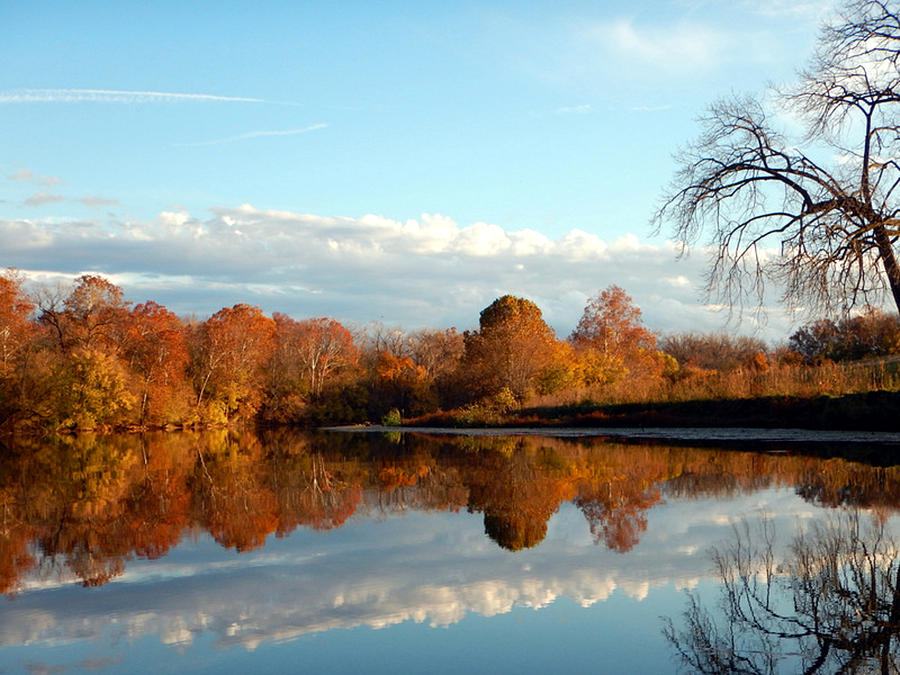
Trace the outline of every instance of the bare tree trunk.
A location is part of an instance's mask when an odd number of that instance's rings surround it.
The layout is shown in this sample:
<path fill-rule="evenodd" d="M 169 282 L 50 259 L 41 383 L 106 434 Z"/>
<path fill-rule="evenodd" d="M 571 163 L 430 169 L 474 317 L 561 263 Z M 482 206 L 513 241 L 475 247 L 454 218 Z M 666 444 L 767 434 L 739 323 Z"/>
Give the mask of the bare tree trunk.
<path fill-rule="evenodd" d="M 874 232 L 884 270 L 888 278 L 893 299 L 898 312 L 900 312 L 900 268 L 888 234 L 883 224 L 875 225 Z"/>

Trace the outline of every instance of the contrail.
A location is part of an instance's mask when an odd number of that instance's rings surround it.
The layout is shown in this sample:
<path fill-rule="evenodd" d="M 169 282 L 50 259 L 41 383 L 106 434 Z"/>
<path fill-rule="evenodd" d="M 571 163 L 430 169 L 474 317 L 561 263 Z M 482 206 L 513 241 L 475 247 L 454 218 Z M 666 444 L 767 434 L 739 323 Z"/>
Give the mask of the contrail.
<path fill-rule="evenodd" d="M 125 103 L 199 101 L 220 102 L 272 103 L 266 99 L 247 97 L 237 97 L 195 93 L 181 93 L 150 91 L 137 91 L 94 89 L 21 89 L 9 91 L 0 92 L 0 103 L 48 103 L 71 102 Z"/>
<path fill-rule="evenodd" d="M 248 132 L 234 136 L 214 140 L 186 143 L 181 143 L 173 144 L 177 147 L 194 147 L 214 145 L 219 144 L 260 137 L 296 135 L 306 133 L 327 127 L 328 123 L 319 123 L 306 127 L 297 129 L 285 130 L 261 130 Z"/>

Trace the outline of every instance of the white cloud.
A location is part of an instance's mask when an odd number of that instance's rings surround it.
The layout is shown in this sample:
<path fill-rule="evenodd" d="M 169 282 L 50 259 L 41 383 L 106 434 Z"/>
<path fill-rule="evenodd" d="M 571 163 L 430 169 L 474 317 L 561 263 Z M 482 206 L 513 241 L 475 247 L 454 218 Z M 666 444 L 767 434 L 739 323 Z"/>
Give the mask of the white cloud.
<path fill-rule="evenodd" d="M 184 211 L 172 212 L 164 211 L 159 214 L 158 218 L 161 225 L 166 228 L 171 228 L 176 230 L 186 223 L 190 220 L 190 215 Z"/>
<path fill-rule="evenodd" d="M 223 102 L 266 103 L 271 102 L 261 98 L 225 96 L 201 93 L 184 93 L 148 91 L 113 90 L 99 89 L 19 89 L 0 92 L 0 103 L 16 104 L 23 103 L 60 103 L 83 102 L 106 103 L 197 102 Z"/>
<path fill-rule="evenodd" d="M 185 211 L 162 211 L 154 222 L 120 221 L 0 220 L 0 250 L 5 251 L 5 263 L 26 270 L 52 270 L 74 277 L 88 269 L 117 278 L 134 301 L 153 299 L 182 314 L 208 315 L 240 301 L 260 305 L 265 311 L 282 311 L 297 317 L 325 315 L 356 323 L 376 320 L 409 328 L 476 325 L 479 312 L 498 296 L 508 293 L 533 299 L 563 337 L 573 329 L 588 297 L 612 283 L 623 287 L 639 305 L 649 326 L 656 330 L 722 330 L 728 315 L 700 303 L 706 256 L 698 255 L 678 260 L 678 247 L 673 243 L 649 244 L 632 233 L 610 242 L 578 229 L 554 240 L 532 229 L 512 231 L 483 221 L 463 226 L 446 216 L 431 213 L 403 222 L 371 214 L 358 218 L 322 216 L 244 206 L 213 208 L 211 217 L 200 219 Z M 790 325 L 783 313 L 773 309 L 765 338 L 785 338 Z"/>
<path fill-rule="evenodd" d="M 664 283 L 674 287 L 689 287 L 693 284 L 688 278 L 683 275 L 678 275 L 673 277 L 666 277 L 659 279 Z"/>

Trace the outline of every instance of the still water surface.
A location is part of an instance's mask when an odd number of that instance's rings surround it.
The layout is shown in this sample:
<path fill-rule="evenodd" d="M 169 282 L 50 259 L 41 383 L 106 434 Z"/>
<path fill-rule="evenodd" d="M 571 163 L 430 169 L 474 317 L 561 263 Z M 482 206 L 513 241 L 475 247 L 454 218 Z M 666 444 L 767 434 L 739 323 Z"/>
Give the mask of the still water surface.
<path fill-rule="evenodd" d="M 889 466 L 893 449 L 858 443 L 851 454 L 872 462 L 850 461 L 794 448 L 777 453 L 615 442 L 598 438 L 428 436 L 419 434 L 304 433 L 282 430 L 260 434 L 215 433 L 73 438 L 53 443 L 18 443 L 2 449 L 0 467 L 0 625 L 0 672 L 544 672 L 561 670 L 618 673 L 735 669 L 738 657 L 759 672 L 794 672 L 813 665 L 828 673 L 852 661 L 850 672 L 896 668 L 894 626 L 900 622 L 900 591 L 889 535 L 900 527 L 900 467 Z M 854 553 L 828 547 L 827 533 L 862 544 L 872 561 L 867 607 L 854 606 Z M 829 588 L 841 597 L 826 607 L 804 608 L 804 598 L 825 596 Z M 745 572 L 758 586 L 727 584 L 730 569 Z M 847 581 L 823 576 L 824 567 L 850 571 Z M 763 570 L 768 540 L 779 569 Z M 741 619 L 747 608 L 762 612 L 751 626 Z M 759 607 L 760 587 L 778 599 Z M 794 537 L 805 531 L 809 552 Z"/>

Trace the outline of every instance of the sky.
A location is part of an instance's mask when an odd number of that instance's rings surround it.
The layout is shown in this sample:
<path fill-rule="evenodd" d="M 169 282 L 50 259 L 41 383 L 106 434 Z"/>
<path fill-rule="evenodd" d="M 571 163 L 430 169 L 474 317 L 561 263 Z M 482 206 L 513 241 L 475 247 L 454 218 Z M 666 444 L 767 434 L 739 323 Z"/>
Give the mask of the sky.
<path fill-rule="evenodd" d="M 699 134 L 697 119 L 714 100 L 735 93 L 762 94 L 770 83 L 789 83 L 810 56 L 827 3 L 783 0 L 649 0 L 645 2 L 164 2 L 144 3 L 5 0 L 0 7 L 0 265 L 17 267 L 32 282 L 55 284 L 90 272 L 122 285 L 129 301 L 156 300 L 181 315 L 206 316 L 241 301 L 300 318 L 325 315 L 356 326 L 372 321 L 406 327 L 476 327 L 480 310 L 507 292 L 534 300 L 562 338 L 574 328 L 588 298 L 613 283 L 623 287 L 642 310 L 648 327 L 657 331 L 726 330 L 780 341 L 805 317 L 790 316 L 773 300 L 763 320 L 748 312 L 741 318 L 703 298 L 707 254 L 700 248 L 681 258 L 679 245 L 650 224 L 676 168 L 672 156 Z"/>

